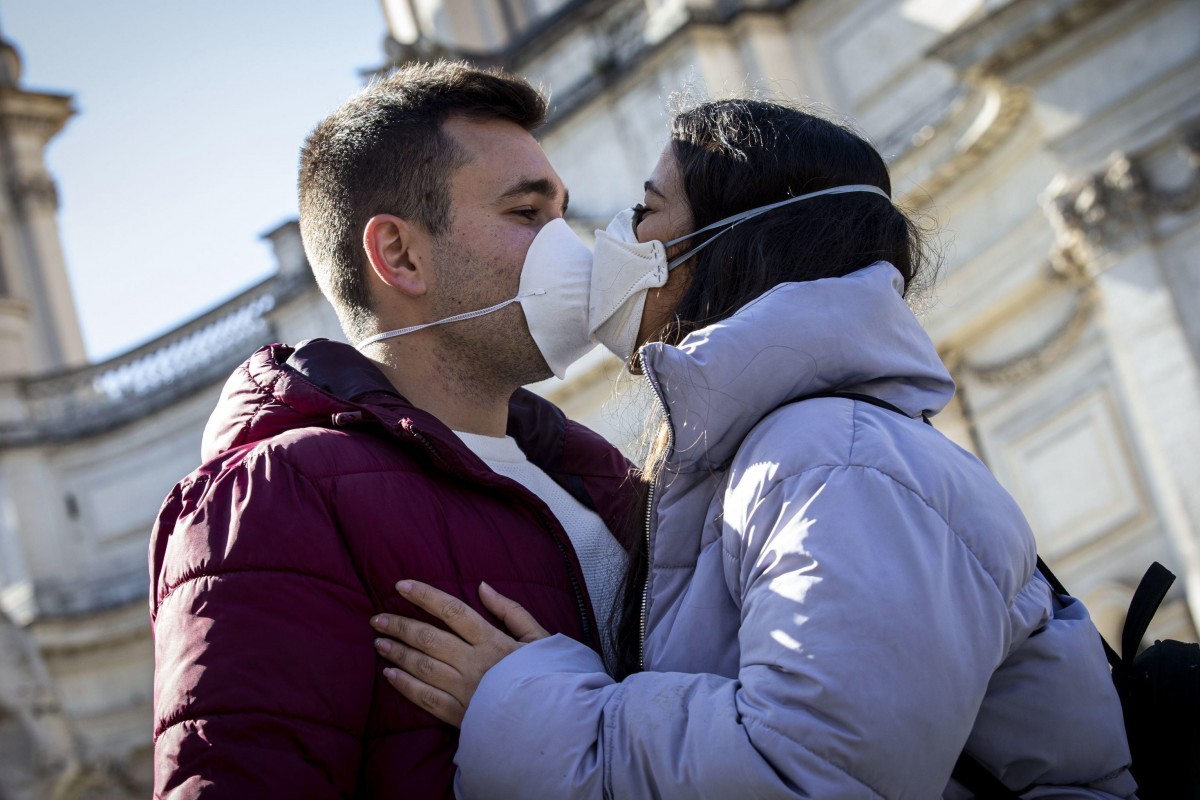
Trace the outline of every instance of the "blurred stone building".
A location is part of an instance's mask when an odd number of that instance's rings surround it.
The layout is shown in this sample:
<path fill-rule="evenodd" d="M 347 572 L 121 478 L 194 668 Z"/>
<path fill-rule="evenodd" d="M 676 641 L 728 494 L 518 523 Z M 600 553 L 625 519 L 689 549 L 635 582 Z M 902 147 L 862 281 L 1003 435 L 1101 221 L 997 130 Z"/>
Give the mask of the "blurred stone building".
<path fill-rule="evenodd" d="M 1044 555 L 1112 637 L 1119 627 L 1132 588 L 1150 560 L 1160 560 L 1181 577 L 1150 633 L 1194 640 L 1200 607 L 1200 434 L 1200 3 L 1179 0 L 382 0 L 389 24 L 386 68 L 415 59 L 462 57 L 519 71 L 552 92 L 553 118 L 541 134 L 544 147 L 572 191 L 572 223 L 586 231 L 635 201 L 666 139 L 669 95 L 684 87 L 696 98 L 758 91 L 821 104 L 853 119 L 890 161 L 897 197 L 940 227 L 947 252 L 936 294 L 923 319 L 960 385 L 956 404 L 936 420 L 938 427 L 984 459 L 1029 513 Z M 23 88 L 16 51 L 0 42 L 0 799 L 146 797 L 150 772 L 152 652 L 147 611 L 146 544 L 151 521 L 171 485 L 197 465 L 199 436 L 225 376 L 260 343 L 339 335 L 335 318 L 311 280 L 294 221 L 269 232 L 279 270 L 266 281 L 163 336 L 102 364 L 86 364 L 57 233 L 55 188 L 44 167 L 43 150 L 72 114 L 70 97 Z M 573 416 L 624 442 L 636 429 L 636 383 L 614 391 L 619 366 L 596 350 L 560 381 L 539 385 Z"/>

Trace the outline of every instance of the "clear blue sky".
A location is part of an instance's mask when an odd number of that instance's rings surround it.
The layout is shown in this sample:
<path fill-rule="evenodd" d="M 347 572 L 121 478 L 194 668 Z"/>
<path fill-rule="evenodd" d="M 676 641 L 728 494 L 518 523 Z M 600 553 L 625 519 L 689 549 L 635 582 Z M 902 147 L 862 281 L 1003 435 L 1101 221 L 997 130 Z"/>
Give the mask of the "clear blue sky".
<path fill-rule="evenodd" d="M 382 63 L 385 26 L 379 0 L 0 0 L 0 27 L 23 55 L 25 87 L 74 94 L 78 114 L 48 148 L 48 161 L 61 193 L 60 228 L 88 351 L 93 360 L 116 354 L 178 324 L 264 277 L 274 266 L 269 246 L 259 235 L 296 215 L 295 180 L 298 149 L 310 127 L 363 84 L 360 72 Z"/>

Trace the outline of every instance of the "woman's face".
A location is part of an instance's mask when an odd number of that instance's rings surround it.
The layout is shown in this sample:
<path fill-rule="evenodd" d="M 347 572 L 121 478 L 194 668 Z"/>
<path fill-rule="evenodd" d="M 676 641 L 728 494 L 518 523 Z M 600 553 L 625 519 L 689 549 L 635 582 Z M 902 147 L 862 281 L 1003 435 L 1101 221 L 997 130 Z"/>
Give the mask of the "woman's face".
<path fill-rule="evenodd" d="M 665 242 L 693 231 L 692 211 L 684 193 L 680 167 L 669 142 L 646 184 L 644 198 L 635 217 L 635 233 L 639 243 L 657 240 Z M 662 287 L 648 291 L 638 334 L 639 346 L 660 330 L 672 317 L 691 275 L 691 259 L 670 271 L 667 283 Z M 684 242 L 667 250 L 667 260 L 684 252 L 688 243 Z"/>

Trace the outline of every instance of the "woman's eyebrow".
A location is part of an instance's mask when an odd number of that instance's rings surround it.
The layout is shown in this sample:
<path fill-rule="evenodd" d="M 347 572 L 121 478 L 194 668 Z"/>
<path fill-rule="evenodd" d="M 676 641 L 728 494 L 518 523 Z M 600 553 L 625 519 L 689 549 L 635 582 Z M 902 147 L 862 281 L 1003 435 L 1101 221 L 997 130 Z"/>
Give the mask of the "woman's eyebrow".
<path fill-rule="evenodd" d="M 657 188 L 651 179 L 644 182 L 644 190 L 654 194 L 661 198 L 666 199 L 662 191 Z"/>

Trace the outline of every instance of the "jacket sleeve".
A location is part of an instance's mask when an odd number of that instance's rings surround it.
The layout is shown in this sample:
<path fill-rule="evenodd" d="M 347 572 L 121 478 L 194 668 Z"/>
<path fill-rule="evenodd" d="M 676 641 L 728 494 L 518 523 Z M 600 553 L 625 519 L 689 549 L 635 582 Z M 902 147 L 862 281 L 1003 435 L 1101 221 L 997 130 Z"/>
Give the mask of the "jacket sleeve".
<path fill-rule="evenodd" d="M 329 798 L 349 796 L 354 792 L 375 672 L 369 617 L 373 608 L 343 545 L 337 525 L 316 486 L 277 454 L 256 451 L 241 465 L 178 487 L 162 509 L 150 546 L 155 650 L 155 728 L 154 761 L 156 798 Z"/>
<path fill-rule="evenodd" d="M 969 550 L 931 507 L 887 475 L 866 467 L 824 467 L 775 481 L 767 463 L 759 476 L 749 471 L 727 492 L 723 539 L 727 584 L 741 607 L 739 675 L 734 679 L 692 674 L 640 673 L 616 685 L 602 673 L 599 661 L 559 636 L 530 645 L 509 656 L 486 675 L 467 712 L 459 749 L 459 789 L 463 797 L 574 796 L 582 797 L 925 798 L 941 796 L 994 668 L 1005 656 L 1008 620 L 1004 598 Z"/>

